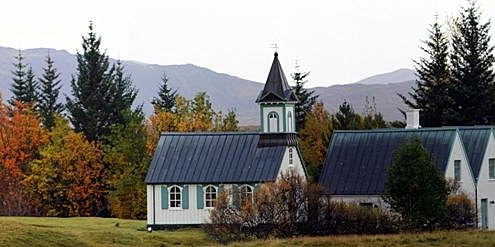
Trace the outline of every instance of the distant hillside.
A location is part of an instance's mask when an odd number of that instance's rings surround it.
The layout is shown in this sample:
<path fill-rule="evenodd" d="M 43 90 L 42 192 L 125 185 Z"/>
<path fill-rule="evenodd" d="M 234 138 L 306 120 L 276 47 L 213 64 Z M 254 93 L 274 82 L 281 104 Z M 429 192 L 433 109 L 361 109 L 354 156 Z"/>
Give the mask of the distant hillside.
<path fill-rule="evenodd" d="M 177 88 L 179 94 L 191 99 L 196 93 L 204 91 L 210 96 L 215 109 L 225 111 L 236 108 L 241 124 L 258 124 L 258 108 L 254 101 L 257 95 L 262 88 L 263 84 L 220 73 L 204 68 L 190 64 L 180 65 L 163 65 L 149 64 L 131 61 L 123 61 L 126 72 L 130 73 L 133 81 L 139 92 L 135 104 L 142 104 L 147 115 L 152 113 L 151 99 L 156 96 L 161 80 L 162 73 L 166 73 L 169 78 L 169 85 L 173 88 Z M 63 86 L 62 93 L 70 96 L 70 84 L 71 76 L 76 70 L 76 59 L 74 55 L 62 50 L 40 48 L 23 50 L 22 52 L 26 62 L 30 64 L 37 75 L 41 75 L 45 57 L 49 53 L 55 63 L 55 67 L 60 71 Z M 6 99 L 11 97 L 10 87 L 12 75 L 10 71 L 13 69 L 12 64 L 18 51 L 11 48 L 0 47 L 0 90 Z"/>
<path fill-rule="evenodd" d="M 359 84 L 363 84 L 367 85 L 376 84 L 380 84 L 399 83 L 407 81 L 412 81 L 416 80 L 417 77 L 414 70 L 402 68 L 391 72 L 387 73 L 380 74 L 368 77 L 357 82 L 354 83 Z"/>
<path fill-rule="evenodd" d="M 406 81 L 406 82 L 387 84 L 374 84 L 370 85 L 358 84 L 336 85 L 328 87 L 322 87 L 314 88 L 316 94 L 320 95 L 319 100 L 323 101 L 327 109 L 330 113 L 334 113 L 338 110 L 338 106 L 345 100 L 351 104 L 356 112 L 362 114 L 364 111 L 366 96 L 371 101 L 374 96 L 375 99 L 376 107 L 379 112 L 381 112 L 386 120 L 403 120 L 403 116 L 398 109 L 408 109 L 402 101 L 397 95 L 397 93 L 406 95 L 411 91 L 411 87 L 415 85 L 415 81 Z"/>
<path fill-rule="evenodd" d="M 135 104 L 142 104 L 147 115 L 152 113 L 151 99 L 155 97 L 161 81 L 161 76 L 165 72 L 169 78 L 169 85 L 173 88 L 177 88 L 179 93 L 189 99 L 199 92 L 205 91 L 211 98 L 214 108 L 225 112 L 231 109 L 237 110 L 240 125 L 259 125 L 259 119 L 258 106 L 254 101 L 264 84 L 220 73 L 191 64 L 179 65 L 163 65 L 149 64 L 132 61 L 123 61 L 126 72 L 130 73 L 133 81 L 139 92 Z M 316 94 L 320 95 L 319 99 L 323 101 L 330 112 L 334 112 L 345 99 L 352 104 L 357 112 L 362 113 L 366 96 L 375 97 L 378 111 L 382 112 L 386 120 L 403 119 L 397 108 L 404 108 L 403 104 L 396 95 L 397 91 L 405 95 L 413 85 L 413 81 L 390 84 L 378 84 L 385 80 L 387 74 L 407 74 L 407 70 L 404 69 L 397 73 L 394 72 L 375 76 L 359 81 L 374 85 L 352 84 L 313 88 Z M 23 50 L 22 54 L 38 76 L 41 75 L 45 57 L 49 52 L 55 63 L 55 67 L 60 71 L 63 87 L 61 92 L 65 95 L 70 96 L 70 80 L 76 69 L 76 57 L 64 50 L 58 50 L 45 48 Z M 11 97 L 10 86 L 12 79 L 11 71 L 13 68 L 12 64 L 18 51 L 12 48 L 0 47 L 0 91 L 6 100 Z M 404 78 L 400 76 L 390 76 L 387 78 Z M 66 101 L 63 95 L 60 100 Z M 267 75 L 269 68 L 265 68 Z"/>

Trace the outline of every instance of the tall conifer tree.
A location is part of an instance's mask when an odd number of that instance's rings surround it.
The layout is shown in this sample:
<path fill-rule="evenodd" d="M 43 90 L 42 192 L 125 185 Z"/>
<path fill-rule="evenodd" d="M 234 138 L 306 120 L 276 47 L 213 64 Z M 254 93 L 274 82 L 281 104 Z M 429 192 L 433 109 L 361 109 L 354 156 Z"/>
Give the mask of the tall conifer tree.
<path fill-rule="evenodd" d="M 419 59 L 416 63 L 416 73 L 418 77 L 415 88 L 409 93 L 410 99 L 403 95 L 399 94 L 405 104 L 412 108 L 421 109 L 421 125 L 425 127 L 438 126 L 446 125 L 450 123 L 449 117 L 452 111 L 451 107 L 452 103 L 449 93 L 452 89 L 450 83 L 450 70 L 448 60 L 448 41 L 443 33 L 436 17 L 434 22 L 430 27 L 428 40 L 424 41 L 424 46 L 420 48 L 427 56 Z"/>
<path fill-rule="evenodd" d="M 495 62 L 493 54 L 493 46 L 490 42 L 490 37 L 489 33 L 490 25 L 490 21 L 483 23 L 481 19 L 481 14 L 477 6 L 475 1 L 470 1 L 468 8 L 463 8 L 458 19 L 454 21 L 452 39 L 452 46 L 453 50 L 451 55 L 452 69 L 452 83 L 456 90 L 450 92 L 454 102 L 453 106 L 454 111 L 452 116 L 454 120 L 451 124 L 459 125 L 492 124 L 495 122 L 495 92 L 493 63 Z"/>
<path fill-rule="evenodd" d="M 77 52 L 77 75 L 71 80 L 72 94 L 73 98 L 67 98 L 67 108 L 69 113 L 69 117 L 76 131 L 82 131 L 90 141 L 97 141 L 104 140 L 104 137 L 109 134 L 112 126 L 118 124 L 124 124 L 126 120 L 122 115 L 124 110 L 130 108 L 136 96 L 136 92 L 129 77 L 124 74 L 122 65 L 117 63 L 117 66 L 110 66 L 109 59 L 105 52 L 100 51 L 101 38 L 94 32 L 92 22 L 89 26 L 89 31 L 86 37 L 83 36 L 82 53 Z"/>
<path fill-rule="evenodd" d="M 297 128 L 303 128 L 305 120 L 307 115 L 312 109 L 315 103 L 318 96 L 313 95 L 314 91 L 311 91 L 303 87 L 306 82 L 307 82 L 306 78 L 309 74 L 309 72 L 300 72 L 298 71 L 292 75 L 292 78 L 296 84 L 294 87 L 294 91 L 299 101 L 295 106 L 295 112 L 296 118 L 295 116 L 296 124 Z"/>
<path fill-rule="evenodd" d="M 160 87 L 158 94 L 158 97 L 154 97 L 151 103 L 154 107 L 155 111 L 156 114 L 157 112 L 158 111 L 171 111 L 174 109 L 176 101 L 177 91 L 178 90 L 172 90 L 168 85 L 168 80 L 169 80 L 166 74 L 163 74 L 162 79 L 161 77 L 162 84 Z"/>
<path fill-rule="evenodd" d="M 39 78 L 40 86 L 39 99 L 37 107 L 39 111 L 42 118 L 42 122 L 44 127 L 50 129 L 55 125 L 55 114 L 61 114 L 64 108 L 61 103 L 57 103 L 59 92 L 61 87 L 59 78 L 60 74 L 54 66 L 54 62 L 48 54 L 45 61 L 47 66 L 43 68 L 44 72 L 41 78 Z"/>
<path fill-rule="evenodd" d="M 14 96 L 8 101 L 12 106 L 16 100 L 21 102 L 25 104 L 34 104 L 37 100 L 37 85 L 34 74 L 31 67 L 24 63 L 24 58 L 20 50 L 18 56 L 15 56 L 16 61 L 13 65 L 15 69 L 12 73 L 13 75 L 13 82 L 11 86 L 11 90 Z"/>
<path fill-rule="evenodd" d="M 113 124 L 123 124 L 129 121 L 124 115 L 124 112 L 130 111 L 133 103 L 137 95 L 137 89 L 134 87 L 130 76 L 125 74 L 124 67 L 120 60 L 116 64 L 110 92 L 111 97 L 108 102 L 109 104 L 109 110 L 112 114 L 112 118 L 110 119 Z"/>

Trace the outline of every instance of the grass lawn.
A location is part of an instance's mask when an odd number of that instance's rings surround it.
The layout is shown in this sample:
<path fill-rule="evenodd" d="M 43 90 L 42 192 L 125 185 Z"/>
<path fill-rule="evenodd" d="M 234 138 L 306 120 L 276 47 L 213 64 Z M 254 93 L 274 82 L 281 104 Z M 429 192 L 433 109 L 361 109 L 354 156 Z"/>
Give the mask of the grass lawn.
<path fill-rule="evenodd" d="M 135 246 L 212 246 L 219 245 L 208 237 L 199 229 L 184 229 L 173 231 L 156 231 L 149 233 L 145 231 L 145 221 L 95 218 L 71 218 L 17 217 L 0 217 L 0 246 Z M 458 231 L 456 232 L 442 232 L 410 234 L 367 236 L 345 236 L 311 237 L 284 239 L 271 239 L 267 240 L 233 243 L 229 246 L 258 246 L 262 247 L 279 246 L 381 246 L 471 246 L 479 247 L 484 246 L 495 246 L 495 232 L 471 231 Z"/>

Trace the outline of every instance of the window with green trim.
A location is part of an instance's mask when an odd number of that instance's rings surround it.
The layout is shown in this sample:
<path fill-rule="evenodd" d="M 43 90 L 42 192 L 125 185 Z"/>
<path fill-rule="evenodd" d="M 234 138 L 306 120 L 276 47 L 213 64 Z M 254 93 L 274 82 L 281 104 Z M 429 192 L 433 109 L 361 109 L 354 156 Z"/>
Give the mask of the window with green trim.
<path fill-rule="evenodd" d="M 169 208 L 175 209 L 182 208 L 181 203 L 182 201 L 181 196 L 181 188 L 178 186 L 171 186 L 169 192 Z"/>
<path fill-rule="evenodd" d="M 214 186 L 210 185 L 206 187 L 204 191 L 204 196 L 205 208 L 212 208 L 216 206 L 217 193 L 217 189 Z"/>
<path fill-rule="evenodd" d="M 490 160 L 489 158 L 489 179 L 495 179 L 495 159 L 491 158 Z"/>
<path fill-rule="evenodd" d="M 293 124 L 292 113 L 290 110 L 287 114 L 287 131 L 289 132 L 293 132 Z"/>
<path fill-rule="evenodd" d="M 268 115 L 268 132 L 279 132 L 279 126 L 278 115 L 277 113 L 272 111 Z"/>
<path fill-rule="evenodd" d="M 251 186 L 247 185 L 244 185 L 240 187 L 240 200 L 241 206 L 244 206 L 248 204 L 252 204 L 253 202 L 253 189 Z"/>

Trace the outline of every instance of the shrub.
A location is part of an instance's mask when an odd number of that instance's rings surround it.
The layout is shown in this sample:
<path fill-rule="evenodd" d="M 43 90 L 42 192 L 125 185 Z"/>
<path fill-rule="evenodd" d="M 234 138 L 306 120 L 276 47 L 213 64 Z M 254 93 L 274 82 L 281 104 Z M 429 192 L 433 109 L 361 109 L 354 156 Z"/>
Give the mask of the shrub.
<path fill-rule="evenodd" d="M 355 203 L 334 202 L 327 198 L 320 207 L 320 218 L 318 222 L 318 228 L 315 233 L 319 235 L 338 234 L 381 234 L 397 232 L 397 218 L 386 209 L 382 208 L 372 207 L 372 208 L 361 206 Z"/>
<path fill-rule="evenodd" d="M 447 204 L 447 210 L 448 214 L 446 227 L 450 229 L 463 229 L 470 228 L 475 226 L 475 222 L 476 216 L 475 207 L 472 202 L 469 198 L 463 191 L 459 193 L 454 195 L 450 195 L 447 199 L 446 206 Z"/>
<path fill-rule="evenodd" d="M 357 205 L 338 202 L 333 202 L 328 198 L 322 199 L 320 195 L 321 189 L 319 185 L 309 184 L 301 177 L 293 174 L 283 174 L 276 182 L 263 184 L 255 194 L 254 203 L 247 203 L 241 206 L 235 206 L 230 203 L 233 196 L 231 190 L 226 190 L 219 195 L 215 209 L 211 211 L 210 218 L 212 224 L 204 225 L 204 230 L 212 237 L 221 242 L 226 242 L 256 238 L 277 237 L 287 237 L 301 235 L 352 234 L 375 234 L 396 232 L 396 218 L 385 209 L 379 208 L 369 208 Z"/>

